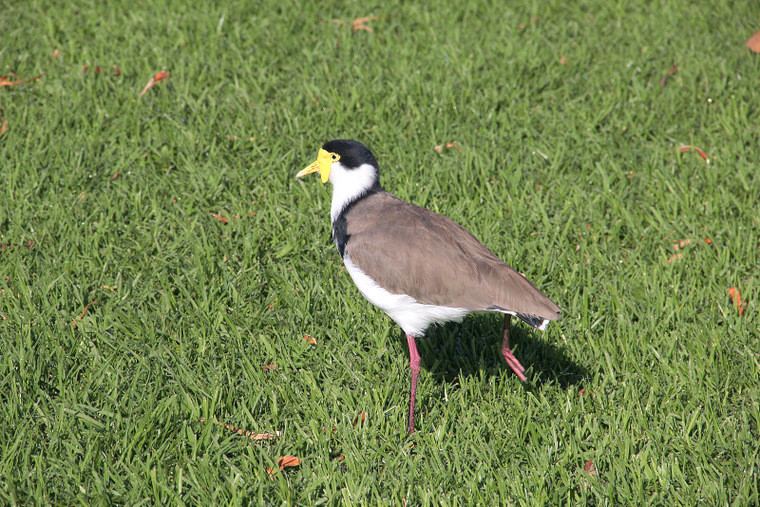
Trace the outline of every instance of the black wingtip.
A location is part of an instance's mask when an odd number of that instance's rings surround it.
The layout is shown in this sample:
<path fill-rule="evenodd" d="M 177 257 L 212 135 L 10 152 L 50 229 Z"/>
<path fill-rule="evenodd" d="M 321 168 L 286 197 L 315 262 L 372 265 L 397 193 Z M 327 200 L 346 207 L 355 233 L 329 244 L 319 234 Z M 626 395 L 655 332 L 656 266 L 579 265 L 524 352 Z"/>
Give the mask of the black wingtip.
<path fill-rule="evenodd" d="M 515 315 L 523 321 L 535 328 L 544 329 L 548 323 L 549 319 L 533 315 L 529 315 L 517 313 Z"/>

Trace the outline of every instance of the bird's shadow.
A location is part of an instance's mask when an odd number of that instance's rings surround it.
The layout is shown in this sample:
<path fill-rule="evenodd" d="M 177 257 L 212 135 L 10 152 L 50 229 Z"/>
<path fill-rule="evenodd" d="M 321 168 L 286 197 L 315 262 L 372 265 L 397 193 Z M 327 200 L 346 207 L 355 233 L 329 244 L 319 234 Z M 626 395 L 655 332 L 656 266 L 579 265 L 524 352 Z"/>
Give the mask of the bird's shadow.
<path fill-rule="evenodd" d="M 437 382 L 455 383 L 460 376 L 480 375 L 483 370 L 487 377 L 498 375 L 502 368 L 511 371 L 500 352 L 503 329 L 503 315 L 477 314 L 468 317 L 460 323 L 449 323 L 429 328 L 425 336 L 417 341 L 422 367 L 426 369 Z M 513 318 L 510 330 L 510 345 L 514 354 L 526 369 L 527 388 L 538 387 L 552 381 L 564 389 L 582 382 L 588 375 L 588 370 L 570 359 L 564 351 L 546 340 L 542 333 Z"/>

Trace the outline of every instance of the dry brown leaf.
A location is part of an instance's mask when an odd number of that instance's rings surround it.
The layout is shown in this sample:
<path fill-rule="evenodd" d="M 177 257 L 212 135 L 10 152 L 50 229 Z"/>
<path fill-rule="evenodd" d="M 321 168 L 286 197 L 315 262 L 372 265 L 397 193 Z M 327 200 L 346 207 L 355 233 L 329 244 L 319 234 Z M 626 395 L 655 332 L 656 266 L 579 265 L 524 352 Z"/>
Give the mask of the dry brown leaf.
<path fill-rule="evenodd" d="M 535 22 L 539 21 L 539 17 L 535 16 L 537 17 L 534 17 L 526 23 L 521 23 L 518 25 L 518 29 L 521 30 L 525 28 L 528 23 L 532 22 L 536 23 Z"/>
<path fill-rule="evenodd" d="M 21 77 L 14 73 L 10 73 L 10 74 L 4 76 L 0 76 L 0 87 L 9 86 L 14 86 L 22 83 L 23 81 L 22 80 L 16 81 L 11 81 L 10 77 L 11 78 L 19 78 Z"/>
<path fill-rule="evenodd" d="M 560 59 L 560 64 L 563 65 L 567 65 L 568 63 L 566 58 L 564 57 L 566 56 L 561 56 Z"/>
<path fill-rule="evenodd" d="M 8 243 L 4 243 L 6 244 L 0 244 L 0 250 L 11 249 L 15 248 L 15 245 Z M 35 243 L 32 241 L 30 241 L 25 244 L 23 244 L 24 247 L 31 248 L 35 246 Z"/>
<path fill-rule="evenodd" d="M 217 424 L 241 436 L 244 436 L 256 441 L 263 440 L 268 440 L 276 438 L 282 436 L 282 431 L 277 431 L 273 433 L 255 433 L 251 431 L 244 430 L 233 425 L 219 422 L 220 421 L 213 421 Z M 199 422 L 206 422 L 206 418 L 201 418 Z"/>
<path fill-rule="evenodd" d="M 372 28 L 365 25 L 368 22 L 382 19 L 386 16 L 371 16 L 369 17 L 362 17 L 354 19 L 351 26 L 352 31 L 356 31 L 363 30 L 369 32 L 373 32 Z"/>
<path fill-rule="evenodd" d="M 96 299 L 86 305 L 82 314 L 73 320 L 71 324 L 72 328 L 76 328 L 79 320 L 80 320 L 85 317 L 87 313 L 89 308 L 97 303 Z"/>
<path fill-rule="evenodd" d="M 23 79 L 18 75 L 14 73 L 9 74 L 4 76 L 0 76 L 0 87 L 11 86 L 15 86 L 20 85 L 26 82 L 39 80 L 45 74 L 41 74 L 32 78 Z M 11 78 L 17 78 L 18 80 L 12 82 Z"/>
<path fill-rule="evenodd" d="M 677 73 L 679 69 L 678 69 L 677 65 L 674 64 L 666 73 L 662 78 L 661 78 L 659 83 L 661 87 L 664 87 L 669 77 Z"/>
<path fill-rule="evenodd" d="M 680 152 L 686 152 L 694 150 L 695 151 L 699 154 L 701 158 L 709 164 L 710 160 L 709 161 L 709 156 L 701 149 L 699 147 L 687 145 L 683 145 L 678 148 Z"/>
<path fill-rule="evenodd" d="M 362 411 L 356 416 L 353 422 L 353 426 L 357 426 L 357 424 L 361 423 L 363 424 L 366 418 L 367 413 Z"/>
<path fill-rule="evenodd" d="M 592 460 L 588 460 L 584 466 L 584 472 L 591 477 L 597 477 L 598 473 Z M 587 490 L 592 487 L 587 478 L 584 477 L 583 482 L 579 487 L 585 490 Z"/>
<path fill-rule="evenodd" d="M 462 148 L 461 147 L 457 142 L 453 141 L 440 145 L 436 145 L 434 148 L 435 151 L 439 153 L 439 154 L 443 152 L 444 148 L 457 148 L 460 153 L 462 152 Z"/>
<path fill-rule="evenodd" d="M 689 238 L 687 238 L 682 240 L 674 242 L 673 247 L 674 251 L 677 252 L 684 249 L 688 245 L 692 243 L 692 240 Z M 668 260 L 669 263 L 680 258 L 684 255 L 680 253 L 674 253 Z M 713 241 L 709 238 L 704 238 L 704 242 L 709 246 Z"/>
<path fill-rule="evenodd" d="M 0 115 L 0 119 L 2 120 L 2 124 L 0 127 L 0 135 L 5 133 L 6 132 L 8 128 L 7 123 L 4 117 L 5 116 Z"/>
<path fill-rule="evenodd" d="M 736 306 L 738 312 L 740 316 L 744 314 L 745 303 L 741 299 L 741 295 L 736 287 L 732 287 L 727 290 L 730 297 Z"/>
<path fill-rule="evenodd" d="M 147 83 L 145 87 L 139 95 L 142 96 L 152 87 L 156 84 L 162 81 L 170 76 L 170 74 L 163 71 L 161 71 L 156 73 L 154 77 Z"/>
<path fill-rule="evenodd" d="M 317 343 L 315 339 L 309 335 L 306 335 L 302 338 L 310 344 L 314 345 Z"/>
<path fill-rule="evenodd" d="M 262 368 L 264 372 L 270 372 L 275 370 L 276 368 L 276 366 L 273 362 L 272 364 L 262 365 Z"/>
<path fill-rule="evenodd" d="M 56 49 L 51 53 L 51 57 L 55 59 L 56 59 L 60 56 L 60 52 L 59 49 Z"/>
<path fill-rule="evenodd" d="M 295 467 L 301 465 L 301 460 L 294 456 L 280 456 L 278 459 L 278 466 L 280 471 L 282 471 L 287 467 Z M 272 481 L 274 478 L 274 471 L 271 467 L 267 467 L 267 471 Z"/>
<path fill-rule="evenodd" d="M 684 248 L 686 245 L 691 243 L 691 239 L 685 239 L 675 243 L 673 245 L 674 250 L 677 251 L 680 249 Z"/>
<path fill-rule="evenodd" d="M 249 437 L 253 440 L 267 440 L 274 439 L 281 436 L 281 433 L 282 432 L 278 431 L 274 433 L 260 433 L 253 435 L 249 435 Z"/>
<path fill-rule="evenodd" d="M 113 71 L 113 75 L 118 76 L 119 76 L 123 73 L 117 65 L 113 65 L 112 67 Z M 98 66 L 95 66 L 93 70 L 95 74 L 99 74 L 105 70 Z M 82 68 L 82 73 L 85 74 L 89 71 L 90 68 L 89 65 L 83 65 Z"/>
<path fill-rule="evenodd" d="M 212 212 L 211 213 L 212 217 L 213 217 L 219 221 L 226 224 L 229 223 L 229 219 L 225 217 Z"/>
<path fill-rule="evenodd" d="M 281 456 L 278 460 L 278 465 L 281 471 L 282 470 L 287 467 L 293 467 L 301 465 L 301 461 L 298 457 L 292 456 Z"/>
<path fill-rule="evenodd" d="M 760 53 L 760 30 L 751 37 L 747 41 L 745 45 L 752 51 L 756 53 Z"/>

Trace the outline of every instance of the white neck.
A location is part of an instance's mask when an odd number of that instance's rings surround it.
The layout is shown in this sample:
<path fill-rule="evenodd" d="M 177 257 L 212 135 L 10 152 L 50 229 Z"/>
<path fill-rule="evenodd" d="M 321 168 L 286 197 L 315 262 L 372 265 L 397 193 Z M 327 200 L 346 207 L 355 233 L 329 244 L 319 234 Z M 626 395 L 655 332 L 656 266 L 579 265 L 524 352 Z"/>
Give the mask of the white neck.
<path fill-rule="evenodd" d="M 357 168 L 351 170 L 347 169 L 339 161 L 332 164 L 329 180 L 333 187 L 331 210 L 331 221 L 334 223 L 342 210 L 350 203 L 375 184 L 377 180 L 377 169 L 369 164 L 364 164 Z"/>

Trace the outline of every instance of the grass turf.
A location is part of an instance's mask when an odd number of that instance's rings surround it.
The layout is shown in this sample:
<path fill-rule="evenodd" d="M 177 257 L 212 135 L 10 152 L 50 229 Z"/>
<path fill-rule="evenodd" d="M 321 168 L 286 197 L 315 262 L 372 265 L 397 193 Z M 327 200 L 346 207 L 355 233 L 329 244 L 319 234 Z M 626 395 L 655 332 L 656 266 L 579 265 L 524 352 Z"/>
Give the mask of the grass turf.
<path fill-rule="evenodd" d="M 742 45 L 759 27 L 751 3 L 699 2 L 685 8 L 680 2 L 471 2 L 466 5 L 394 2 L 217 2 L 198 7 L 189 1 L 5 3 L 0 11 L 2 73 L 41 79 L 0 90 L 0 111 L 8 127 L 0 142 L 0 497 L 4 503 L 339 503 L 610 503 L 757 504 L 759 495 L 760 353 L 757 312 L 760 183 L 757 177 L 759 59 Z M 329 194 L 316 179 L 293 180 L 324 140 L 355 137 L 375 150 L 386 189 L 462 223 L 565 308 L 564 319 L 542 334 L 517 324 L 513 342 L 530 380 L 523 385 L 498 357 L 500 318 L 486 314 L 431 330 L 419 346 L 423 358 L 416 435 L 406 435 L 408 355 L 401 330 L 359 296 L 329 239 Z M 284 431 L 278 439 L 256 443 L 205 419 L 260 432 Z M 139 98 L 147 79 L 164 68 L 172 75 Z M 741 316 L 726 294 L 735 285 L 749 305 Z M 351 31 L 351 20 L 363 16 L 385 16 L 367 23 L 374 31 Z M 276 472 L 281 455 L 298 455 L 301 466 Z M 679 153 L 680 144 L 701 146 L 711 157 L 708 165 L 694 152 Z M 438 154 L 432 147 L 451 141 L 461 145 Z M 674 63 L 679 69 L 660 87 L 659 80 Z M 691 240 L 676 252 L 672 243 Z"/>

